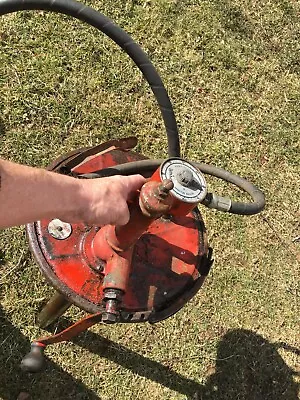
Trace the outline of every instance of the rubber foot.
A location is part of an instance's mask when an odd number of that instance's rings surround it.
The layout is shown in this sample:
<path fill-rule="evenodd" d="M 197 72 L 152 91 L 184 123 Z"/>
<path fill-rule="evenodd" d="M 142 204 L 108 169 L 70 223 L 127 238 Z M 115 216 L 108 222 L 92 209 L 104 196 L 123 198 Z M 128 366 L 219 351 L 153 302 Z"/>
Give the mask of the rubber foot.
<path fill-rule="evenodd" d="M 40 372 L 44 369 L 45 365 L 45 361 L 44 352 L 45 347 L 35 343 L 32 343 L 31 347 L 31 351 L 25 356 L 21 362 L 21 367 L 22 371 L 31 373 L 35 373 Z"/>

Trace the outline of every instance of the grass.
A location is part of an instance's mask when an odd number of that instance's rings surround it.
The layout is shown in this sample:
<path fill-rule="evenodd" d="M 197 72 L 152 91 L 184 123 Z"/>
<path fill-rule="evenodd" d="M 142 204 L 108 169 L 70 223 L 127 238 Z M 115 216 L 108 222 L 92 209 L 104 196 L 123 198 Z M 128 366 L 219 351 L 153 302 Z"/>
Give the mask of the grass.
<path fill-rule="evenodd" d="M 300 229 L 299 188 L 300 43 L 299 2 L 291 0 L 265 0 L 183 1 L 177 0 L 85 1 L 110 17 L 134 37 L 146 51 L 161 74 L 173 102 L 180 129 L 183 157 L 222 166 L 249 179 L 265 191 L 268 205 L 263 213 L 252 217 L 233 216 L 202 209 L 208 230 L 210 244 L 214 248 L 215 262 L 204 288 L 185 308 L 172 318 L 152 326 L 146 324 L 117 326 L 110 328 L 100 325 L 70 343 L 51 347 L 48 352 L 51 361 L 45 374 L 28 377 L 19 371 L 19 361 L 29 348 L 29 341 L 42 334 L 33 321 L 41 303 L 52 293 L 29 254 L 23 228 L 1 231 L 0 244 L 1 323 L 0 336 L 0 398 L 15 399 L 22 390 L 37 400 L 62 399 L 195 399 L 296 400 L 299 394 L 299 242 L 294 242 Z M 136 135 L 139 139 L 139 150 L 151 158 L 166 157 L 166 141 L 163 125 L 152 94 L 133 63 L 111 41 L 91 28 L 68 18 L 42 12 L 23 12 L 0 18 L 0 155 L 11 160 L 44 167 L 53 159 L 69 150 L 102 142 L 110 138 Z M 212 178 L 209 182 L 216 192 L 239 197 L 240 193 Z M 68 318 L 77 319 L 83 313 L 74 308 L 67 313 Z"/>

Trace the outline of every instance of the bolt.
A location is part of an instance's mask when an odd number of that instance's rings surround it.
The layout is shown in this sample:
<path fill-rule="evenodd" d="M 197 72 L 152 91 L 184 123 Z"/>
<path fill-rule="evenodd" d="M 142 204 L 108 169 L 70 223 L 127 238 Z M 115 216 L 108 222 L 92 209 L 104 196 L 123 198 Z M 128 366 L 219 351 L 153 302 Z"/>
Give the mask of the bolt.
<path fill-rule="evenodd" d="M 102 315 L 102 322 L 104 322 L 108 324 L 112 324 L 118 322 L 119 318 L 119 303 L 121 300 L 123 293 L 123 292 L 117 289 L 105 289 L 104 294 L 105 310 L 103 314 Z"/>
<path fill-rule="evenodd" d="M 48 231 L 52 237 L 58 240 L 62 240 L 66 239 L 71 235 L 72 231 L 72 226 L 68 223 L 62 221 L 58 219 L 52 219 L 48 225 Z"/>
<path fill-rule="evenodd" d="M 102 322 L 106 323 L 107 324 L 112 324 L 118 322 L 119 317 L 118 314 L 108 313 L 110 312 L 104 312 L 102 315 Z"/>

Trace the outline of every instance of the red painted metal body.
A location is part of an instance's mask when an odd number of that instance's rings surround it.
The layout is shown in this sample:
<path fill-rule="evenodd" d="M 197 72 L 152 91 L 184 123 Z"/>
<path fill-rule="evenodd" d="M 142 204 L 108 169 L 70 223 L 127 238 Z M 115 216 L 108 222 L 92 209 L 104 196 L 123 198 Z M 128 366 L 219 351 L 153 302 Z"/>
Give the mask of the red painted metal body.
<path fill-rule="evenodd" d="M 72 235 L 64 240 L 56 240 L 48 231 L 48 219 L 27 226 L 31 248 L 43 272 L 52 285 L 71 302 L 90 313 L 103 312 L 104 290 L 108 288 L 120 289 L 124 294 L 121 307 L 121 322 L 129 322 L 146 321 L 155 322 L 171 315 L 180 309 L 200 288 L 208 272 L 210 262 L 208 255 L 205 228 L 199 211 L 195 210 L 187 215 L 156 219 L 157 216 L 145 216 L 138 207 L 132 205 L 132 213 L 137 213 L 126 228 L 88 226 L 84 224 L 72 224 Z M 144 157 L 129 150 L 125 145 L 114 143 L 111 147 L 109 142 L 106 147 L 102 145 L 100 152 L 92 154 L 86 149 L 60 159 L 51 167 L 59 172 L 61 167 L 69 169 L 71 173 L 88 173 L 122 163 L 143 159 Z"/>

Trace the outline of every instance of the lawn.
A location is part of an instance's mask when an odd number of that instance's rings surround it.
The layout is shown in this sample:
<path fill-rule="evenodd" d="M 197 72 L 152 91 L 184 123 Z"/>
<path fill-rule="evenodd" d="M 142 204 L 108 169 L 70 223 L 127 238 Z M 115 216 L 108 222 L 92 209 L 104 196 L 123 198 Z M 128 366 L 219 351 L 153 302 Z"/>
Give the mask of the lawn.
<path fill-rule="evenodd" d="M 23 227 L 2 231 L 0 238 L 0 399 L 16 400 L 20 392 L 27 392 L 33 400 L 69 399 L 234 400 L 295 400 L 299 398 L 300 370 L 299 304 L 300 224 L 300 2 L 296 0 L 193 0 L 100 0 L 85 2 L 114 20 L 140 44 L 157 68 L 169 92 L 179 125 L 182 156 L 187 159 L 214 164 L 249 179 L 264 191 L 267 201 L 266 209 L 257 216 L 246 217 L 226 214 L 201 207 L 215 261 L 204 287 L 178 314 L 153 326 L 148 324 L 107 326 L 100 324 L 69 343 L 51 346 L 47 351 L 50 359 L 43 374 L 27 375 L 19 370 L 19 362 L 29 349 L 29 341 L 45 333 L 35 325 L 35 315 L 53 291 L 46 283 L 29 252 Z M 35 166 L 45 166 L 65 152 L 80 147 L 98 144 L 108 139 L 136 135 L 139 140 L 138 150 L 151 158 L 167 158 L 166 137 L 161 117 L 150 89 L 128 56 L 106 37 L 93 28 L 64 16 L 43 12 L 20 12 L 0 18 L 0 157 Z M 209 179 L 209 185 L 216 193 L 243 198 L 235 189 L 215 179 Z M 65 315 L 75 321 L 85 313 L 73 307 Z"/>

